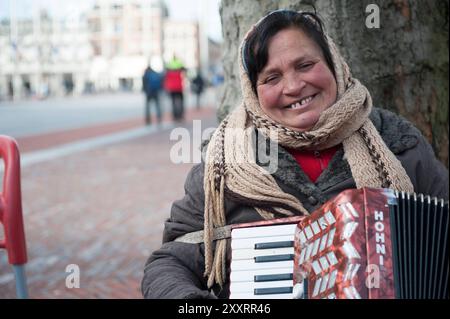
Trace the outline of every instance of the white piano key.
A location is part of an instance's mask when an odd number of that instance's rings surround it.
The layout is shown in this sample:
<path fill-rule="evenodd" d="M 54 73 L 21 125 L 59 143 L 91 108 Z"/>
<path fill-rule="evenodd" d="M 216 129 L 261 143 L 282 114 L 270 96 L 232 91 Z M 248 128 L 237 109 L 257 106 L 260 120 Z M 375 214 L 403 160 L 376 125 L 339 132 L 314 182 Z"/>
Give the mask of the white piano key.
<path fill-rule="evenodd" d="M 255 288 L 263 288 L 286 287 L 293 287 L 293 281 L 291 280 L 289 281 L 282 281 L 260 282 L 231 282 L 230 285 L 230 293 L 253 293 Z"/>
<path fill-rule="evenodd" d="M 321 241 L 319 250 L 320 252 L 324 250 L 326 247 L 328 235 L 328 233 L 326 233 L 321 237 Z"/>
<path fill-rule="evenodd" d="M 336 228 L 332 228 L 329 233 L 328 238 L 327 247 L 329 247 L 333 244 L 335 232 L 336 230 Z"/>
<path fill-rule="evenodd" d="M 232 238 L 231 243 L 231 248 L 234 249 L 242 249 L 247 248 L 254 249 L 254 247 L 256 243 L 272 242 L 293 241 L 294 240 L 294 236 L 288 235 L 286 236 L 276 236 L 268 238 L 263 239 L 259 237 L 255 238 L 248 238 L 236 239 Z"/>
<path fill-rule="evenodd" d="M 334 217 L 334 216 L 331 211 L 327 211 L 329 212 L 326 212 L 324 216 L 329 225 L 331 225 L 335 223 L 336 221 Z"/>
<path fill-rule="evenodd" d="M 285 254 L 294 254 L 294 247 L 285 247 L 287 248 L 267 249 L 236 249 L 232 250 L 232 260 L 236 260 L 251 259 L 258 256 L 269 256 Z"/>
<path fill-rule="evenodd" d="M 314 221 L 311 225 L 312 230 L 315 235 L 319 234 L 320 233 L 320 229 L 317 221 Z"/>
<path fill-rule="evenodd" d="M 336 295 L 334 294 L 336 293 L 332 293 L 328 295 L 327 299 L 337 299 Z"/>
<path fill-rule="evenodd" d="M 289 267 L 285 267 L 287 268 L 266 269 L 252 270 L 243 270 L 239 271 L 239 270 L 231 272 L 230 277 L 230 282 L 252 281 L 254 281 L 254 276 L 261 275 L 283 274 L 288 274 L 286 273 L 292 274 L 293 272 L 293 268 Z"/>
<path fill-rule="evenodd" d="M 293 260 L 286 261 L 268 262 L 257 263 L 252 260 L 235 260 L 237 261 L 232 260 L 231 263 L 231 271 L 244 270 L 252 270 L 276 268 L 286 268 L 291 267 L 293 270 Z"/>
<path fill-rule="evenodd" d="M 263 226 L 243 228 L 232 229 L 232 238 L 244 238 L 267 237 L 275 236 L 290 235 L 294 235 L 297 224 L 289 224 L 285 225 L 281 225 Z"/>

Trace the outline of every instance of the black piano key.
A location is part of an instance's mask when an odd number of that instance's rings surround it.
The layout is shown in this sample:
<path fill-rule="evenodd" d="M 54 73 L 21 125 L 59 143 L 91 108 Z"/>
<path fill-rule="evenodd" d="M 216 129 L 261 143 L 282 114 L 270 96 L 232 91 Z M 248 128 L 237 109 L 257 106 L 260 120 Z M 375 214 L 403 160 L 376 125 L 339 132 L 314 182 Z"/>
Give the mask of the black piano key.
<path fill-rule="evenodd" d="M 255 275 L 254 278 L 254 282 L 258 282 L 275 281 L 289 280 L 293 280 L 293 274 L 291 273 L 287 273 L 283 274 L 279 274 L 259 275 Z"/>
<path fill-rule="evenodd" d="M 293 247 L 294 245 L 294 241 L 280 241 L 276 242 L 271 242 L 255 243 L 254 248 L 255 249 L 267 249 L 280 248 Z"/>
<path fill-rule="evenodd" d="M 281 254 L 279 255 L 274 255 L 262 256 L 258 256 L 254 257 L 254 259 L 256 263 L 263 262 L 269 262 L 286 261 L 293 260 L 294 258 L 294 254 Z"/>
<path fill-rule="evenodd" d="M 261 295 L 280 294 L 288 294 L 292 293 L 293 289 L 293 287 L 275 287 L 271 288 L 255 288 L 254 291 L 254 295 Z"/>

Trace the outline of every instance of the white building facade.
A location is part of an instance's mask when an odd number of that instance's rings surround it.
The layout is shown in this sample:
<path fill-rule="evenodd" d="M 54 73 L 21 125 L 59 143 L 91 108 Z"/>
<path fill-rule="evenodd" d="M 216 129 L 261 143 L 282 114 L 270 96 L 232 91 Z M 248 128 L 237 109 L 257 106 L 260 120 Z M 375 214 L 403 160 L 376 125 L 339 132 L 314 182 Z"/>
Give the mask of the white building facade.
<path fill-rule="evenodd" d="M 107 89 L 139 90 L 141 86 L 141 80 L 144 70 L 148 64 L 152 64 L 155 69 L 162 69 L 163 41 L 163 21 L 168 14 L 162 1 L 128 0 L 98 0 L 87 15 L 90 38 L 90 42 L 93 48 L 94 56 L 89 77 L 97 91 Z"/>
<path fill-rule="evenodd" d="M 50 95 L 80 94 L 84 92 L 87 79 L 92 52 L 89 42 L 87 29 L 82 20 L 74 19 L 67 19 L 63 21 L 52 20 L 45 11 L 41 11 L 35 18 L 11 22 L 3 22 L 0 26 L 0 99 L 17 99 L 29 97 L 44 97 Z"/>
<path fill-rule="evenodd" d="M 175 21 L 168 18 L 168 10 L 163 0 L 96 0 L 87 11 L 59 18 L 52 17 L 44 10 L 35 13 L 32 18 L 18 20 L 12 15 L 0 22 L 0 101 L 5 100 L 29 98 L 44 98 L 48 96 L 78 95 L 85 93 L 122 90 L 140 91 L 142 86 L 142 76 L 145 69 L 149 64 L 157 71 L 162 71 L 175 54 L 191 73 L 200 68 L 206 72 L 219 62 L 217 58 L 220 45 L 200 50 L 200 45 L 209 43 L 201 29 L 201 23 L 194 21 Z"/>

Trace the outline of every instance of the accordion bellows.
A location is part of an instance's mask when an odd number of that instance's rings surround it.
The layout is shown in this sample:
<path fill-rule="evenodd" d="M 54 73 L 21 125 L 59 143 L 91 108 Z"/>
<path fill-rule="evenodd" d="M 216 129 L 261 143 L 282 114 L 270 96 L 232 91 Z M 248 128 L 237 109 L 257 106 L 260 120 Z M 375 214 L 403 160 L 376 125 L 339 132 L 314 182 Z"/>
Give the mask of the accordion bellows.
<path fill-rule="evenodd" d="M 365 299 L 406 298 L 448 298 L 448 278 L 449 274 L 448 255 L 448 201 L 421 195 L 400 193 L 387 189 L 362 188 L 345 191 L 323 205 L 309 216 L 239 225 L 232 232 L 232 256 L 230 280 L 230 298 L 361 298 Z"/>

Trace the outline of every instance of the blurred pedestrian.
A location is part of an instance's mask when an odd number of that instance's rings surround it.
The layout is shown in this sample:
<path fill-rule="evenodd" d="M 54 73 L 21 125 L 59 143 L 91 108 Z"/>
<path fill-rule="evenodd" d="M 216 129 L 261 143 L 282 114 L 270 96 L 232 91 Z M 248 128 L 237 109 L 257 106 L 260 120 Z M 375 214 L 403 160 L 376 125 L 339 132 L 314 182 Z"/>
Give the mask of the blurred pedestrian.
<path fill-rule="evenodd" d="M 146 96 L 145 109 L 145 120 L 147 125 L 151 124 L 151 119 L 150 104 L 153 100 L 156 110 L 157 123 L 161 123 L 162 119 L 162 115 L 159 97 L 159 94 L 162 88 L 162 75 L 151 68 L 151 66 L 148 66 L 145 71 L 143 77 L 143 90 Z"/>
<path fill-rule="evenodd" d="M 174 121 L 182 121 L 184 117 L 184 110 L 183 77 L 183 73 L 185 69 L 183 64 L 175 55 L 172 60 L 166 65 L 166 71 L 164 79 L 164 87 L 166 91 L 170 94 L 172 105 L 172 113 Z"/>
<path fill-rule="evenodd" d="M 201 74 L 200 70 L 198 70 L 196 76 L 192 79 L 191 84 L 191 88 L 192 92 L 196 95 L 196 108 L 199 109 L 200 107 L 200 102 L 201 96 L 204 90 L 205 82 Z"/>

